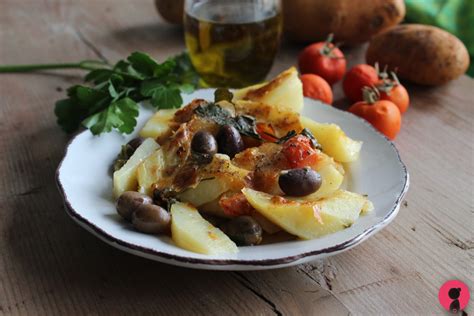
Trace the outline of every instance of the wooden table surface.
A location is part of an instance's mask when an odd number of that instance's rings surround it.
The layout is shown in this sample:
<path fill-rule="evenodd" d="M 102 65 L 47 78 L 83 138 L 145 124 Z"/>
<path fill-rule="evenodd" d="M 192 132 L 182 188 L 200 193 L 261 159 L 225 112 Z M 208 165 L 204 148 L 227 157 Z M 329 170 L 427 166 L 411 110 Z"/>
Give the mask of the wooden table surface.
<path fill-rule="evenodd" d="M 356 248 L 325 260 L 290 268 L 257 272 L 220 272 L 192 270 L 165 265 L 124 253 L 105 244 L 75 224 L 64 212 L 61 198 L 55 185 L 54 172 L 62 156 L 68 138 L 56 124 L 53 109 L 54 101 L 63 97 L 68 86 L 82 81 L 80 71 L 59 71 L 37 74 L 16 74 L 0 75 L 0 266 L 0 314 L 177 314 L 228 315 L 233 314 L 282 315 L 366 315 L 375 314 L 392 315 L 445 314 L 437 300 L 438 289 L 448 279 L 461 279 L 473 290 L 473 207 L 474 203 L 473 162 L 474 81 L 466 76 L 438 88 L 409 87 L 412 103 L 403 120 L 403 128 L 395 142 L 411 174 L 411 186 L 398 217 L 385 229 Z M 145 51 L 160 59 L 184 50 L 181 29 L 163 23 L 155 12 L 152 0 L 135 1 L 117 0 L 85 1 L 1 0 L 0 5 L 0 64 L 73 61 L 97 58 L 115 61 L 136 50 Z M 298 47 L 285 44 L 273 69 L 273 75 L 295 63 Z M 351 64 L 362 61 L 364 47 L 345 51 Z M 340 87 L 336 87 L 336 104 L 343 104 Z"/>

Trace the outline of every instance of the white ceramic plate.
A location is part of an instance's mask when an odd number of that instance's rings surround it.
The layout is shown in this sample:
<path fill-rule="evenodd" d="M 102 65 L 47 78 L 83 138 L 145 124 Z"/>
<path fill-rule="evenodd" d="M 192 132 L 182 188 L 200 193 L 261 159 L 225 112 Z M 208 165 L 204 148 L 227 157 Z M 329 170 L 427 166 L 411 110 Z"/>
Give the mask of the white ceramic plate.
<path fill-rule="evenodd" d="M 340 125 L 350 137 L 364 142 L 359 161 L 345 166 L 347 172 L 345 185 L 348 190 L 363 194 L 367 194 L 375 206 L 375 211 L 360 218 L 354 225 L 342 231 L 317 239 L 305 241 L 290 241 L 273 244 L 250 247 L 240 247 L 240 251 L 237 255 L 216 257 L 197 254 L 181 249 L 174 245 L 169 237 L 147 235 L 135 231 L 117 215 L 112 196 L 112 180 L 108 169 L 123 144 L 136 135 L 123 136 L 115 132 L 95 137 L 87 130 L 76 135 L 67 146 L 66 153 L 57 171 L 57 184 L 64 198 L 67 213 L 79 224 L 87 230 L 109 244 L 130 253 L 169 264 L 201 269 L 226 270 L 254 270 L 276 268 L 299 264 L 342 252 L 360 243 L 391 222 L 399 211 L 400 205 L 409 185 L 409 178 L 406 168 L 393 144 L 363 120 L 351 114 L 306 98 L 303 114 L 321 122 L 331 122 Z M 195 98 L 213 99 L 212 90 L 200 90 L 184 97 L 185 104 Z M 137 132 L 152 113 L 146 106 L 141 112 Z"/>

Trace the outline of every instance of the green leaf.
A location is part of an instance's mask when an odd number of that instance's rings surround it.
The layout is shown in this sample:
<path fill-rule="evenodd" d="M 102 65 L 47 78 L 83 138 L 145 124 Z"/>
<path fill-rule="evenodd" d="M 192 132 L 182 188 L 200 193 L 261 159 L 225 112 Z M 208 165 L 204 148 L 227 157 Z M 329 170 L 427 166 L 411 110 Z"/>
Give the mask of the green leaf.
<path fill-rule="evenodd" d="M 155 107 L 162 109 L 179 108 L 183 102 L 180 91 L 181 90 L 173 88 L 169 88 L 162 86 L 155 89 L 151 100 L 151 104 Z"/>
<path fill-rule="evenodd" d="M 314 136 L 311 131 L 306 128 L 304 128 L 301 132 L 300 134 L 310 139 L 311 144 L 313 148 L 317 149 L 322 150 L 322 148 L 320 144 L 318 142 Z"/>
<path fill-rule="evenodd" d="M 149 77 L 153 76 L 156 70 L 159 66 L 159 64 L 152 58 L 147 54 L 140 52 L 133 52 L 127 59 L 133 67 L 135 70 L 144 75 L 147 77 Z"/>
<path fill-rule="evenodd" d="M 86 75 L 85 80 L 85 81 L 89 82 L 93 82 L 94 84 L 98 84 L 105 81 L 109 80 L 110 77 L 113 72 L 111 70 L 103 69 L 92 70 L 89 74 Z"/>
<path fill-rule="evenodd" d="M 123 123 L 118 129 L 122 133 L 128 134 L 132 133 L 137 123 L 137 118 L 139 114 L 139 110 L 138 105 L 136 102 L 129 98 L 125 98 L 120 100 L 115 103 L 116 108 L 116 112 L 119 117 Z"/>
<path fill-rule="evenodd" d="M 160 64 L 145 53 L 134 52 L 127 59 L 118 61 L 111 69 L 96 69 L 89 72 L 85 77 L 86 81 L 96 85 L 92 87 L 79 85 L 73 86 L 67 90 L 68 99 L 58 100 L 55 106 L 55 112 L 58 123 L 65 131 L 70 132 L 75 130 L 82 124 L 90 129 L 92 133 L 97 134 L 115 129 L 123 133 L 131 133 L 136 125 L 136 119 L 138 115 L 138 107 L 136 102 L 148 100 L 157 108 L 172 108 L 179 107 L 183 101 L 180 93 L 190 93 L 198 87 L 199 77 L 191 63 L 188 54 L 184 53 L 168 59 Z M 106 67 L 110 67 L 101 61 L 96 64 Z M 234 125 L 238 122 L 230 118 Z M 240 125 L 248 125 L 244 120 Z M 89 63 L 94 63 L 94 61 L 83 61 Z"/>
<path fill-rule="evenodd" d="M 81 107 L 72 99 L 64 99 L 56 102 L 54 111 L 57 118 L 57 122 L 62 128 L 65 132 L 70 133 L 75 131 L 79 127 L 82 120 L 86 117 L 88 112 L 86 108 Z"/>
<path fill-rule="evenodd" d="M 236 116 L 234 125 L 239 132 L 243 135 L 251 137 L 257 139 L 261 139 L 260 135 L 257 133 L 256 128 L 256 120 L 254 117 L 247 115 Z"/>
<path fill-rule="evenodd" d="M 93 134 L 97 135 L 104 132 L 109 132 L 113 129 L 116 129 L 122 133 L 132 133 L 136 124 L 136 119 L 138 116 L 138 104 L 129 98 L 124 98 L 110 104 L 110 106 L 102 111 L 95 114 L 83 121 L 83 125 L 90 129 Z"/>
<path fill-rule="evenodd" d="M 88 87 L 84 86 L 77 85 L 68 89 L 68 96 L 74 99 L 81 105 L 89 107 L 93 103 L 97 102 L 99 100 L 103 99 L 107 94 L 103 91 Z"/>
<path fill-rule="evenodd" d="M 146 80 L 141 83 L 140 88 L 140 92 L 143 96 L 148 97 L 152 97 L 156 90 L 164 88 L 163 84 L 160 79 L 155 79 L 151 80 Z"/>
<path fill-rule="evenodd" d="M 156 77 L 162 77 L 166 76 L 171 73 L 176 66 L 176 62 L 172 59 L 169 59 L 159 65 L 154 69 L 153 76 Z"/>
<path fill-rule="evenodd" d="M 261 139 L 260 135 L 256 132 L 256 121 L 254 117 L 247 115 L 243 115 L 235 117 L 232 117 L 229 111 L 214 103 L 209 104 L 204 106 L 199 106 L 194 110 L 196 114 L 202 117 L 213 121 L 217 124 L 222 126 L 225 125 L 231 125 L 237 129 L 240 134 L 251 137 L 257 139 Z"/>
<path fill-rule="evenodd" d="M 195 86 L 189 83 L 185 83 L 180 85 L 179 84 L 179 88 L 182 93 L 189 94 L 195 91 Z"/>
<path fill-rule="evenodd" d="M 209 119 L 222 126 L 223 125 L 232 124 L 233 118 L 231 117 L 231 113 L 227 110 L 214 103 L 210 103 L 210 104 L 204 106 L 200 105 L 195 109 L 195 113 L 201 117 Z"/>
<path fill-rule="evenodd" d="M 119 95 L 114 86 L 111 80 L 110 82 L 109 80 L 108 91 L 110 95 L 114 100 L 118 98 Z"/>

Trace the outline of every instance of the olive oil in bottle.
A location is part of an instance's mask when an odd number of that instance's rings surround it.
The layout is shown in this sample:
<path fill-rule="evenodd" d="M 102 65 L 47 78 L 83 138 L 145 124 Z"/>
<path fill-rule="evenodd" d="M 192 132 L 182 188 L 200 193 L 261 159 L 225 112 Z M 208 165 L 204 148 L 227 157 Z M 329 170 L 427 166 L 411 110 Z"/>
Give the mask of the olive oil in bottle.
<path fill-rule="evenodd" d="M 185 18 L 185 39 L 192 63 L 207 85 L 214 87 L 225 87 L 238 88 L 254 84 L 263 80 L 268 73 L 278 50 L 282 24 L 282 19 L 278 4 L 264 9 L 259 1 L 210 0 L 195 4 L 186 11 Z"/>

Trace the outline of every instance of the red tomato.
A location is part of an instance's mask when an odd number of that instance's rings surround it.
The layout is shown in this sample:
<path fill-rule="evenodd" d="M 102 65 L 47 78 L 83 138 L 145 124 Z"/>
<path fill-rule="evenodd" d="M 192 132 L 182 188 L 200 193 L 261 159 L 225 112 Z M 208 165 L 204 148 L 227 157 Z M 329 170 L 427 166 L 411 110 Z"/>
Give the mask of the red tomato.
<path fill-rule="evenodd" d="M 287 160 L 290 168 L 300 168 L 313 165 L 318 161 L 318 154 L 316 150 L 311 146 L 311 141 L 306 137 L 302 135 L 298 135 L 289 139 L 289 140 L 284 143 L 283 148 L 283 153 Z"/>
<path fill-rule="evenodd" d="M 371 104 L 365 101 L 358 102 L 351 106 L 348 111 L 358 116 L 363 118 L 373 125 L 378 130 L 392 140 L 396 137 L 401 127 L 401 115 L 399 109 L 393 102 L 385 100 L 378 100 Z"/>
<path fill-rule="evenodd" d="M 346 61 L 344 55 L 341 50 L 331 43 L 331 37 L 325 42 L 320 42 L 312 44 L 303 49 L 299 56 L 298 62 L 300 70 L 302 74 L 311 73 L 321 76 L 323 78 L 331 85 L 342 79 L 346 69 Z"/>
<path fill-rule="evenodd" d="M 303 92 L 304 96 L 318 100 L 319 100 L 327 104 L 332 104 L 333 100 L 333 94 L 330 85 L 321 77 L 317 75 L 313 74 L 305 74 L 300 77 L 303 85 Z"/>
<path fill-rule="evenodd" d="M 279 139 L 275 136 L 275 132 L 271 124 L 263 123 L 257 123 L 256 126 L 256 130 L 260 137 L 264 140 L 270 142 L 274 142 L 278 140 Z"/>
<path fill-rule="evenodd" d="M 394 80 L 385 80 L 380 82 L 377 87 L 380 92 L 380 100 L 387 100 L 393 102 L 400 110 L 401 114 L 405 113 L 409 105 L 409 96 L 407 91 L 405 87 L 396 81 Z"/>
<path fill-rule="evenodd" d="M 364 64 L 360 64 L 351 68 L 347 73 L 344 78 L 343 83 L 343 89 L 346 96 L 353 102 L 363 101 L 363 97 L 362 88 L 366 86 L 370 87 L 377 84 L 379 81 L 377 70 L 373 67 L 369 65 Z"/>
<path fill-rule="evenodd" d="M 247 200 L 243 193 L 236 193 L 232 195 L 224 195 L 220 198 L 219 203 L 223 210 L 226 215 L 234 217 L 234 216 L 251 215 L 254 210 Z"/>

